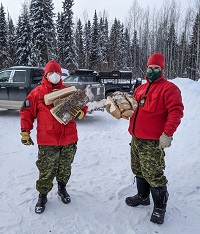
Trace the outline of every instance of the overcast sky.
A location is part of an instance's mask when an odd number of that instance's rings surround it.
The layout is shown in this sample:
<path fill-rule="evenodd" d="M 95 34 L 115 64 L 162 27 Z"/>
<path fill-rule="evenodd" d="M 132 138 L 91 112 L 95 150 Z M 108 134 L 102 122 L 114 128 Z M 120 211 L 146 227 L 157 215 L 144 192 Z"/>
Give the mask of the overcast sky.
<path fill-rule="evenodd" d="M 119 19 L 122 21 L 124 21 L 129 10 L 134 1 L 135 0 L 101 0 L 97 1 L 91 0 L 74 0 L 75 3 L 73 7 L 74 14 L 75 18 L 78 17 L 82 19 L 83 17 L 83 12 L 87 12 L 88 13 L 88 17 L 91 21 L 93 19 L 95 8 L 97 12 L 97 13 L 102 12 L 103 12 L 105 9 L 108 14 L 108 18 L 111 20 L 115 18 Z M 5 12 L 7 13 L 7 10 L 10 14 L 12 19 L 13 19 L 14 23 L 18 21 L 18 17 L 22 8 L 22 4 L 26 1 L 26 2 L 30 0 L 1 0 L 0 1 L 4 7 Z M 148 6 L 153 8 L 154 7 L 161 7 L 163 3 L 163 0 L 150 0 L 152 1 L 146 0 L 138 0 L 139 5 L 144 9 Z M 62 4 L 63 0 L 53 0 L 55 8 L 55 12 L 57 12 L 62 10 Z M 187 8 L 189 3 L 193 1 L 193 2 L 196 0 L 177 0 L 177 2 L 182 4 L 181 5 L 182 9 L 183 9 Z"/>

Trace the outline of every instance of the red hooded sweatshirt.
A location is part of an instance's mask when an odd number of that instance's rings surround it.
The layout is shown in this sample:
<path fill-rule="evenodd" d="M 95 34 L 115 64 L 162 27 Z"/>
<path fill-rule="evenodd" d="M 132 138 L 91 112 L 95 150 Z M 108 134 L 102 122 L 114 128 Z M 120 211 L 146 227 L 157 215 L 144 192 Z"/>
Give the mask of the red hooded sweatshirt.
<path fill-rule="evenodd" d="M 134 95 L 139 104 L 137 109 L 131 118 L 130 117 L 129 133 L 137 138 L 153 140 L 158 140 L 163 132 L 168 136 L 172 136 L 176 130 L 180 123 L 183 116 L 183 112 L 184 108 L 182 101 L 181 93 L 179 89 L 176 85 L 166 80 L 162 75 L 160 78 L 151 83 L 146 76 L 147 83 L 140 86 L 135 90 Z"/>
<path fill-rule="evenodd" d="M 46 105 L 44 101 L 44 95 L 49 93 L 53 91 L 53 89 L 62 89 L 68 87 L 62 84 L 62 79 L 57 85 L 53 85 L 44 76 L 41 85 L 37 86 L 27 97 L 26 100 L 29 99 L 30 107 L 25 108 L 20 111 L 21 121 L 21 128 L 23 131 L 30 132 L 33 128 L 33 124 L 35 119 L 37 119 L 37 141 L 38 145 L 61 146 L 70 144 L 78 141 L 77 130 L 75 121 L 73 119 L 66 125 L 59 123 L 53 116 L 50 112 L 50 110 L 54 105 Z M 84 107 L 83 110 L 86 115 L 87 107 Z"/>

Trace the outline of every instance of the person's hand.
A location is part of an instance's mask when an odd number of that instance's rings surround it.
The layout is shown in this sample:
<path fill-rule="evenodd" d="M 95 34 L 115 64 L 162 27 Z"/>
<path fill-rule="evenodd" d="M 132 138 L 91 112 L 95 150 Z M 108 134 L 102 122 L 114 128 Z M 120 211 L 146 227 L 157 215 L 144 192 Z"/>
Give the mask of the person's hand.
<path fill-rule="evenodd" d="M 74 118 L 78 118 L 80 120 L 84 117 L 84 113 L 80 108 L 73 106 L 72 105 L 69 112 L 73 117 Z"/>
<path fill-rule="evenodd" d="M 166 148 L 171 146 L 172 136 L 168 136 L 163 132 L 161 136 L 160 135 L 159 144 L 159 148 L 162 149 Z"/>
<path fill-rule="evenodd" d="M 31 138 L 30 135 L 30 133 L 26 132 L 22 132 L 20 133 L 22 137 L 21 140 L 22 144 L 27 145 L 34 145 L 34 143 Z"/>

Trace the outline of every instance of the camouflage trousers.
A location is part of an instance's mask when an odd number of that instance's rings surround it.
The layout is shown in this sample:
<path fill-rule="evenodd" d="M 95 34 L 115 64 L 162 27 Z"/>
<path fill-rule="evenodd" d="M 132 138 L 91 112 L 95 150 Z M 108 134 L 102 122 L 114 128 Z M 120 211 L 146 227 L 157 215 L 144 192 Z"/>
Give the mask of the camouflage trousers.
<path fill-rule="evenodd" d="M 53 181 L 55 177 L 58 182 L 61 182 L 67 184 L 71 174 L 71 165 L 74 159 L 75 153 L 76 153 L 77 145 L 76 143 L 72 143 L 72 144 L 64 146 L 38 146 L 38 160 L 36 161 L 36 165 L 39 171 L 39 178 L 36 182 L 36 189 L 42 194 L 46 194 L 52 189 L 53 185 Z"/>
<path fill-rule="evenodd" d="M 165 154 L 164 150 L 159 148 L 159 141 L 157 140 L 149 140 L 141 139 L 133 137 L 132 139 L 131 146 L 131 167 L 132 171 L 136 176 L 144 178 L 152 187 L 159 187 L 163 186 L 168 182 L 165 176 L 164 177 L 165 163 L 165 159 L 164 161 Z"/>

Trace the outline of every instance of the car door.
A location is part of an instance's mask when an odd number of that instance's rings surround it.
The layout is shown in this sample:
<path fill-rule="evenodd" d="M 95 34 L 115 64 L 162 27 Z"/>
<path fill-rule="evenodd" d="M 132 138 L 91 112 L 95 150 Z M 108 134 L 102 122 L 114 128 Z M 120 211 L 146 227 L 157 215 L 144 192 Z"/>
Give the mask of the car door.
<path fill-rule="evenodd" d="M 0 71 L 0 107 L 2 107 L 8 109 L 10 108 L 10 102 L 8 93 L 10 85 L 11 75 L 13 71 L 10 69 L 6 70 L 4 70 Z"/>
<path fill-rule="evenodd" d="M 12 72 L 10 83 L 11 81 L 10 86 L 8 89 L 8 93 L 10 101 L 10 105 L 12 109 L 20 109 L 25 98 L 26 98 L 27 94 L 27 84 L 26 80 L 27 70 L 25 69 L 20 69 L 18 70 L 14 70 L 13 74 Z"/>

